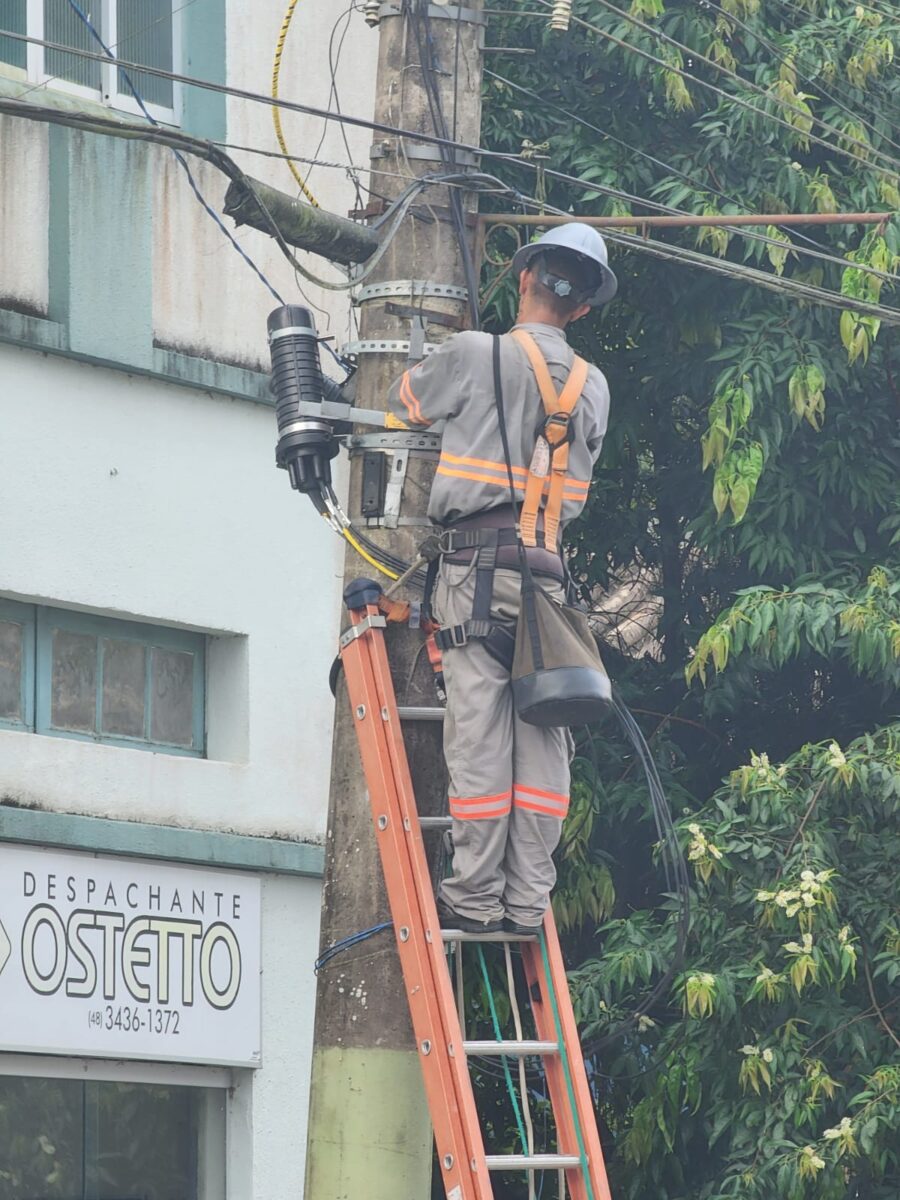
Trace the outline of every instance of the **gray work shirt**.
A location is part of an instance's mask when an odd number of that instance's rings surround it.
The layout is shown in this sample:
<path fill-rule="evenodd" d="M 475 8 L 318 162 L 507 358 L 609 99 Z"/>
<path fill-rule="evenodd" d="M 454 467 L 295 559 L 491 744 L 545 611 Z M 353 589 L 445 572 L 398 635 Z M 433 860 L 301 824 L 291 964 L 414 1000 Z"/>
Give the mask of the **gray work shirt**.
<path fill-rule="evenodd" d="M 447 526 L 462 518 L 510 503 L 509 485 L 494 394 L 491 335 L 468 330 L 454 336 L 400 378 L 389 391 L 389 409 L 412 428 L 437 426 L 442 435 L 441 455 L 430 494 L 428 516 L 438 525 Z M 501 370 L 505 413 L 517 501 L 521 502 L 538 432 L 545 413 L 536 378 L 523 348 L 513 338 L 501 338 Z M 609 389 L 603 373 L 591 364 L 582 395 L 572 415 L 573 434 L 562 511 L 561 527 L 580 513 L 586 500 L 593 468 L 600 453 L 608 419 Z M 562 392 L 575 356 L 561 329 L 542 323 L 523 323 L 520 327 L 532 335 L 545 359 L 558 392 Z"/>

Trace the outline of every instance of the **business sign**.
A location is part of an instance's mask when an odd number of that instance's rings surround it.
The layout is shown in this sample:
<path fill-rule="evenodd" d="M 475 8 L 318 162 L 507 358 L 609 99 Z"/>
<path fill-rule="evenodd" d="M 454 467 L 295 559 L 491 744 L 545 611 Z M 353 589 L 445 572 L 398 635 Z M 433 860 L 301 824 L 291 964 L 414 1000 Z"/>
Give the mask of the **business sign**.
<path fill-rule="evenodd" d="M 254 1066 L 260 1065 L 260 881 L 253 876 L 140 861 L 61 852 L 0 844 L 0 1050 L 24 1052 Z"/>

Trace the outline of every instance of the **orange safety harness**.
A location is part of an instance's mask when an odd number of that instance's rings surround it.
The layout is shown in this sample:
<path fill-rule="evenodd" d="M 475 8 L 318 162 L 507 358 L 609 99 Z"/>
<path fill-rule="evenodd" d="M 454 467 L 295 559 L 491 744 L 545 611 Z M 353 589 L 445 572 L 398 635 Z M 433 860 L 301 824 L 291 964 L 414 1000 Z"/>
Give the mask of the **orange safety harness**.
<path fill-rule="evenodd" d="M 490 615 L 494 578 L 499 552 L 520 542 L 526 548 L 542 547 L 556 553 L 569 460 L 569 447 L 574 435 L 571 416 L 581 396 L 588 374 L 588 364 L 577 355 L 561 393 L 557 392 L 545 360 L 533 338 L 525 330 L 517 329 L 510 333 L 528 355 L 542 398 L 544 411 L 525 485 L 525 494 L 516 528 L 473 528 L 444 530 L 439 538 L 440 551 L 429 567 L 424 606 L 428 612 L 439 559 L 463 551 L 474 550 L 475 592 L 471 618 L 459 624 L 442 628 L 434 635 L 437 648 L 441 651 L 465 645 L 472 638 L 481 639 L 487 653 L 507 667 L 511 666 L 515 637 L 515 624 L 496 622 Z M 543 514 L 543 529 L 537 529 L 541 510 Z"/>
<path fill-rule="evenodd" d="M 581 396 L 587 379 L 588 363 L 576 355 L 568 378 L 561 393 L 557 391 L 544 358 L 532 336 L 523 329 L 514 329 L 511 334 L 527 354 L 540 391 L 546 416 L 537 439 L 526 482 L 524 500 L 520 514 L 520 536 L 525 547 L 538 546 L 537 520 L 545 492 L 543 545 L 549 549 L 555 549 L 557 544 L 565 484 L 568 470 L 569 446 L 572 439 L 571 416 Z"/>

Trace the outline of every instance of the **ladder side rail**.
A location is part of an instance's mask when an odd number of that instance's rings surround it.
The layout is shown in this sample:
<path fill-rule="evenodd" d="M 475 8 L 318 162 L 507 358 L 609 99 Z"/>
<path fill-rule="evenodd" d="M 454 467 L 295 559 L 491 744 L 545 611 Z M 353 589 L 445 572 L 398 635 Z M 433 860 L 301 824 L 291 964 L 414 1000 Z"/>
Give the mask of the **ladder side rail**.
<path fill-rule="evenodd" d="M 440 928 L 432 878 L 428 865 L 418 816 L 383 630 L 377 629 L 366 636 L 377 692 L 388 718 L 383 722 L 390 750 L 408 855 L 420 908 L 420 920 L 425 932 L 426 948 L 432 962 L 432 980 L 443 1021 L 445 1044 L 454 1076 L 464 1125 L 470 1140 L 470 1166 L 485 1197 L 494 1196 L 485 1160 L 485 1152 L 479 1117 L 475 1105 L 473 1088 L 463 1044 L 463 1038 Z"/>
<path fill-rule="evenodd" d="M 531 999 L 531 1005 L 538 1038 L 559 1042 L 559 1053 L 542 1059 L 557 1135 L 557 1150 L 560 1154 L 577 1156 L 581 1160 L 575 1125 L 576 1116 L 573 1110 L 566 1082 L 562 1056 L 566 1052 L 562 1030 L 557 1030 L 550 1001 L 552 982 L 545 973 L 540 942 L 529 942 L 522 945 L 521 950 L 526 979 Z M 581 1165 L 565 1171 L 567 1190 L 572 1200 L 592 1200 Z M 588 1166 L 590 1170 L 590 1151 L 588 1151 Z"/>
<path fill-rule="evenodd" d="M 481 1134 L 471 1089 L 440 935 L 433 939 L 438 926 L 422 839 L 417 827 L 414 804 L 409 818 L 412 787 L 404 752 L 399 755 L 391 735 L 399 725 L 384 645 L 382 631 L 371 629 L 344 647 L 342 656 L 348 692 L 356 717 L 357 735 L 372 806 L 373 821 L 386 882 L 400 959 L 447 1195 L 462 1200 L 493 1200 Z M 434 921 L 426 922 L 422 910 L 422 893 L 416 882 L 423 872 L 428 883 L 425 897 L 430 900 Z M 420 871 L 415 870 L 415 858 L 421 858 Z M 409 836 L 415 829 L 418 841 Z M 381 657 L 384 670 L 378 670 Z"/>
<path fill-rule="evenodd" d="M 552 910 L 548 910 L 543 924 L 544 942 L 551 983 L 556 998 L 564 1047 L 567 1057 L 575 1101 L 575 1112 L 589 1160 L 589 1172 L 595 1200 L 612 1200 L 597 1122 L 597 1115 L 589 1085 L 557 930 Z M 530 948 L 540 954 L 540 946 Z"/>

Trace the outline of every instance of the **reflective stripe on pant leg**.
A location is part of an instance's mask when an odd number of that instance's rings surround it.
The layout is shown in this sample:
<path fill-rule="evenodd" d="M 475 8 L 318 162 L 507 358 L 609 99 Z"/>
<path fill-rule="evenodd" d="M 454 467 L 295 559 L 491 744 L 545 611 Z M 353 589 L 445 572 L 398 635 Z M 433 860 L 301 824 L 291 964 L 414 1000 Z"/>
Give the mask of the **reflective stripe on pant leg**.
<path fill-rule="evenodd" d="M 556 880 L 556 871 L 552 856 L 561 835 L 562 821 L 568 810 L 570 783 L 570 740 L 566 729 L 534 727 L 516 719 L 514 725 L 515 748 L 514 763 L 513 806 L 505 861 L 506 885 L 503 899 L 506 912 L 512 919 L 524 924 L 539 924 L 550 902 L 550 894 Z"/>
<path fill-rule="evenodd" d="M 444 727 L 444 750 L 450 778 L 450 806 L 454 852 L 452 874 L 440 885 L 440 897 L 453 911 L 480 921 L 496 920 L 503 915 L 501 897 L 506 883 L 503 864 L 512 798 L 513 717 L 508 675 L 477 640 L 444 652 L 444 672 L 448 698 Z M 476 575 L 469 567 L 443 563 L 435 589 L 433 610 L 442 624 L 457 624 L 471 617 Z"/>
<path fill-rule="evenodd" d="M 450 796 L 449 801 L 449 808 L 452 818 L 460 820 L 472 820 L 508 816 L 512 806 L 512 794 L 510 790 L 496 795 L 462 798 Z"/>

